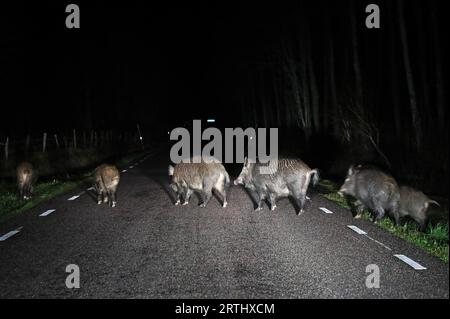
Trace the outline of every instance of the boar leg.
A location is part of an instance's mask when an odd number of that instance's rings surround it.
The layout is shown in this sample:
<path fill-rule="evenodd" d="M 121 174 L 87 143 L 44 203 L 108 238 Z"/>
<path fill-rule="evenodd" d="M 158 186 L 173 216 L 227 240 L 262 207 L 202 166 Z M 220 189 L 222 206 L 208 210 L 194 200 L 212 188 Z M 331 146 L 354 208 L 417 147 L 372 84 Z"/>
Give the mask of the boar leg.
<path fill-rule="evenodd" d="M 185 192 L 184 193 L 184 200 L 183 205 L 187 205 L 189 202 L 191 196 L 193 192 L 190 188 L 187 188 Z"/>
<path fill-rule="evenodd" d="M 426 232 L 426 231 L 428 224 L 428 219 L 426 214 L 427 206 L 425 206 L 421 211 L 419 215 L 417 216 L 411 216 L 420 226 L 419 231 L 422 232 Z"/>
<path fill-rule="evenodd" d="M 102 204 L 103 200 L 103 195 L 102 188 L 100 182 L 97 182 L 95 185 L 96 190 L 97 194 L 97 202 L 99 205 Z"/>
<path fill-rule="evenodd" d="M 298 207 L 297 214 L 297 215 L 301 215 L 304 211 L 304 208 L 306 200 L 306 192 L 308 185 L 306 182 L 310 183 L 309 182 L 309 178 L 306 178 L 301 181 L 294 183 L 290 186 L 288 188 Z"/>
<path fill-rule="evenodd" d="M 275 210 L 277 206 L 276 205 L 276 197 L 274 193 L 269 193 L 269 202 L 271 207 L 271 211 L 274 211 Z"/>
<path fill-rule="evenodd" d="M 117 201 L 116 194 L 116 190 L 111 190 L 109 194 L 110 199 L 110 203 L 111 207 L 115 208 Z"/>
<path fill-rule="evenodd" d="M 375 207 L 374 215 L 372 221 L 373 222 L 375 223 L 383 218 L 385 214 L 385 210 L 381 207 L 377 207 L 376 209 Z"/>
<path fill-rule="evenodd" d="M 265 199 L 265 194 L 264 194 L 260 192 L 256 192 L 256 198 L 255 198 L 257 206 L 256 205 L 255 211 L 259 211 L 263 209 L 263 202 Z"/>
<path fill-rule="evenodd" d="M 360 219 L 361 218 L 365 208 L 364 204 L 360 201 L 358 199 L 353 205 L 356 213 L 353 217 L 356 219 Z"/>
<path fill-rule="evenodd" d="M 211 190 L 205 190 L 200 192 L 202 200 L 202 204 L 201 202 L 200 207 L 206 207 L 212 195 L 212 194 Z"/>

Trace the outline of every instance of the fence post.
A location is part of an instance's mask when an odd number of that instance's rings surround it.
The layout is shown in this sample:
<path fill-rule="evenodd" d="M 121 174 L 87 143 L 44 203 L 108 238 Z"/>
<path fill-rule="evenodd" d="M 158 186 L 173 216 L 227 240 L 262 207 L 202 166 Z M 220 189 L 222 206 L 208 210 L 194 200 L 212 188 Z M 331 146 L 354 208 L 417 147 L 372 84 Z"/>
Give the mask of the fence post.
<path fill-rule="evenodd" d="M 74 128 L 73 133 L 74 148 L 75 149 L 77 149 L 77 142 L 76 135 L 76 131 Z"/>
<path fill-rule="evenodd" d="M 46 148 L 47 144 L 46 146 L 47 140 L 47 133 L 44 133 L 43 136 L 43 145 L 42 152 L 44 153 L 46 152 Z"/>
<path fill-rule="evenodd" d="M 139 124 L 137 124 L 137 128 L 139 136 L 140 143 L 141 143 L 142 150 L 146 149 L 145 148 L 143 143 L 143 139 L 140 128 Z"/>
<path fill-rule="evenodd" d="M 59 142 L 58 139 L 57 134 L 54 134 L 55 142 L 58 149 L 60 148 Z"/>

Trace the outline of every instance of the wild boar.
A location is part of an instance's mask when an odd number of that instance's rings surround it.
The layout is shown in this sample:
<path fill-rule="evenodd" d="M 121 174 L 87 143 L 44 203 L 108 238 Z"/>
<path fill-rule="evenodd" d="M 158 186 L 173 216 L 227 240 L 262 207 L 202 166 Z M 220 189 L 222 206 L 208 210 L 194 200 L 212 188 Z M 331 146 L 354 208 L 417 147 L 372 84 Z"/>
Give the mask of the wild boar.
<path fill-rule="evenodd" d="M 306 198 L 306 194 L 312 177 L 313 186 L 319 181 L 319 174 L 317 169 L 312 169 L 299 159 L 278 159 L 277 167 L 271 168 L 268 164 L 256 163 L 252 163 L 245 157 L 243 168 L 239 176 L 234 182 L 235 185 L 242 185 L 253 193 L 257 197 L 255 198 L 257 204 L 256 211 L 262 210 L 262 202 L 267 199 L 269 201 L 271 210 L 276 210 L 276 199 L 290 196 L 294 199 L 297 206 L 296 211 L 297 215 L 303 214 Z M 270 170 L 267 174 L 261 168 L 265 168 Z"/>
<path fill-rule="evenodd" d="M 358 166 L 349 168 L 345 181 L 338 192 L 341 196 L 348 195 L 357 199 L 356 203 L 358 214 L 354 217 L 358 218 L 363 210 L 367 207 L 373 214 L 373 222 L 377 221 L 384 217 L 385 213 L 388 212 L 398 221 L 399 217 L 398 209 L 400 196 L 398 184 L 393 177 L 372 166 L 366 167 L 360 165 Z"/>
<path fill-rule="evenodd" d="M 434 204 L 440 206 L 436 201 L 430 199 L 422 192 L 411 187 L 405 186 L 400 186 L 400 195 L 399 214 L 401 218 L 408 216 L 417 222 L 420 226 L 420 231 L 425 233 L 428 223 L 428 218 L 427 211 L 430 204 Z"/>
<path fill-rule="evenodd" d="M 28 162 L 23 162 L 18 165 L 16 170 L 17 176 L 17 182 L 20 198 L 26 200 L 30 199 L 32 195 L 33 191 L 33 185 L 35 181 L 36 177 L 36 173 L 35 172 L 32 164 Z"/>
<path fill-rule="evenodd" d="M 227 207 L 227 198 L 226 191 L 230 184 L 230 178 L 223 165 L 218 162 L 207 162 L 203 161 L 199 163 L 193 163 L 192 161 L 189 163 L 180 163 L 174 166 L 169 165 L 169 175 L 171 178 L 171 187 L 175 192 L 177 197 L 175 205 L 179 205 L 182 198 L 184 200 L 183 205 L 187 205 L 192 194 L 195 192 L 199 194 L 202 201 L 199 207 L 206 207 L 212 195 L 212 190 L 220 194 L 222 198 L 222 206 Z"/>
<path fill-rule="evenodd" d="M 120 181 L 120 175 L 118 170 L 116 166 L 107 164 L 102 164 L 96 168 L 94 175 L 95 184 L 94 186 L 97 192 L 97 200 L 98 204 L 104 203 L 108 203 L 111 207 L 115 207 L 117 202 L 116 194 L 118 185 Z"/>

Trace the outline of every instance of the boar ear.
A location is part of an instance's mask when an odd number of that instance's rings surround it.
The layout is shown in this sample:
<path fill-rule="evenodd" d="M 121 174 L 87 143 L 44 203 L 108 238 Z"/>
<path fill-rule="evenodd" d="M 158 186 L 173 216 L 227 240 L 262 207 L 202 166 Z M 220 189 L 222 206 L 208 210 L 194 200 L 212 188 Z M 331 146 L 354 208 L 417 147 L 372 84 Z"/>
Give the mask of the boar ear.
<path fill-rule="evenodd" d="M 349 176 L 353 174 L 354 170 L 354 166 L 352 164 L 348 170 L 347 176 L 348 175 Z"/>

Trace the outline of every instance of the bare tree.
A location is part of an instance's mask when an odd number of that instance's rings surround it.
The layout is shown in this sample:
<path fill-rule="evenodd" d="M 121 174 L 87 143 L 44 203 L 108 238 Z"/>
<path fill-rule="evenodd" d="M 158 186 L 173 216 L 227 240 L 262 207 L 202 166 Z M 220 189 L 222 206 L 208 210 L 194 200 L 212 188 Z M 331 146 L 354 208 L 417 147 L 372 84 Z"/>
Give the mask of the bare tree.
<path fill-rule="evenodd" d="M 415 145 L 419 150 L 421 147 L 423 137 L 421 120 L 418 108 L 415 88 L 414 85 L 413 75 L 410 61 L 408 43 L 407 38 L 407 34 L 405 24 L 403 2 L 402 0 L 397 1 L 398 13 L 398 18 L 400 34 L 402 48 L 403 50 L 403 59 L 408 90 L 409 94 L 410 108 L 413 128 L 414 130 Z"/>

